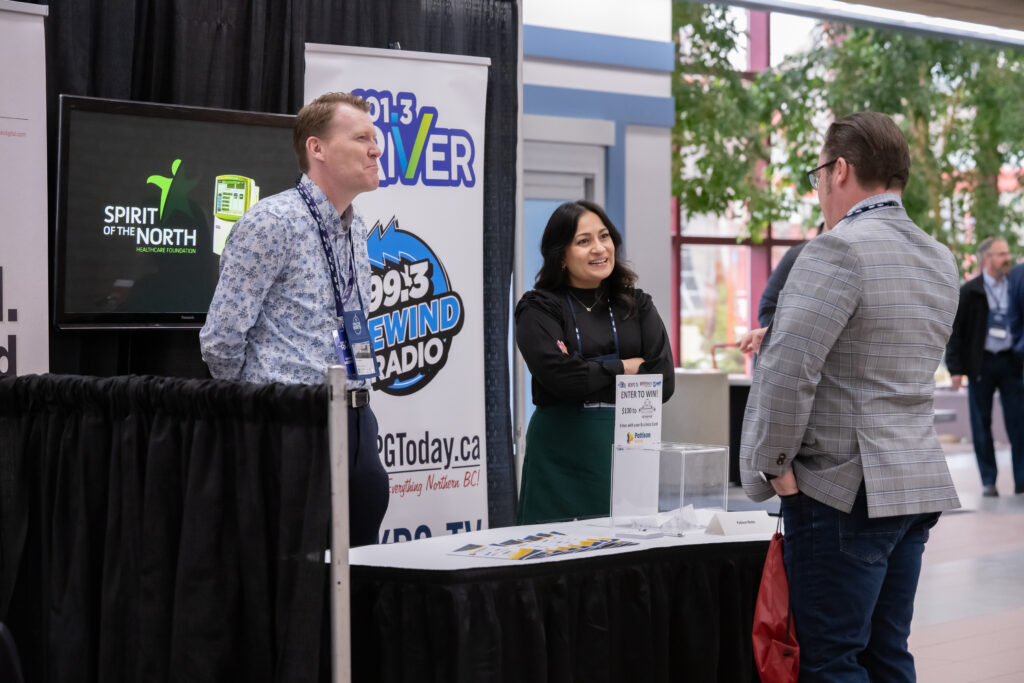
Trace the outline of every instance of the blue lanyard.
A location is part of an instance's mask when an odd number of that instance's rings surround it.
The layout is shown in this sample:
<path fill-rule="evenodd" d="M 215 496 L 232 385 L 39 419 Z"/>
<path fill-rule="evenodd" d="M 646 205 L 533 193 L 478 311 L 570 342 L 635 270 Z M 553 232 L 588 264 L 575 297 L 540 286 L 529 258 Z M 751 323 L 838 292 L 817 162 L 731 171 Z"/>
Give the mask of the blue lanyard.
<path fill-rule="evenodd" d="M 567 293 L 566 297 L 574 323 L 574 327 L 577 340 L 577 347 L 581 356 L 583 356 L 581 337 L 578 326 L 575 310 L 570 296 Z M 615 352 L 617 357 L 621 358 L 616 324 L 610 300 L 608 303 L 608 310 L 612 328 L 615 347 Z"/>
<path fill-rule="evenodd" d="M 844 216 L 843 220 L 861 215 L 862 214 L 876 209 L 885 208 L 899 207 L 900 203 L 894 200 L 889 200 L 868 205 L 854 209 Z"/>
<path fill-rule="evenodd" d="M 996 294 L 996 290 L 990 287 L 987 282 L 983 280 L 983 285 L 987 293 L 995 303 L 995 308 L 997 312 L 1002 313 L 1006 311 L 1007 307 L 1007 288 L 1003 286 L 1003 296 L 999 298 Z M 1005 277 L 1003 282 L 1006 282 Z"/>
<path fill-rule="evenodd" d="M 307 206 L 317 225 L 320 241 L 327 260 L 335 303 L 336 315 L 340 318 L 344 316 L 344 297 L 350 293 L 353 285 L 362 311 L 362 301 L 355 274 L 355 256 L 354 245 L 350 232 L 349 245 L 352 250 L 352 257 L 349 264 L 350 268 L 346 282 L 342 284 L 330 239 L 325 226 L 325 222 L 315 202 L 309 192 L 303 185 L 300 178 L 296 183 L 296 187 Z"/>

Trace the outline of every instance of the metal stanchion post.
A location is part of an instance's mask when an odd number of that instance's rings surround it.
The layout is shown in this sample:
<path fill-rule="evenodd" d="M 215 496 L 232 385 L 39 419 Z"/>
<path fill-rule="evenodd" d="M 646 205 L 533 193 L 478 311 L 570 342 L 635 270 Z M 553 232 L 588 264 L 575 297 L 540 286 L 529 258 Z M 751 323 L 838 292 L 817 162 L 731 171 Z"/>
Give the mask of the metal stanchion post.
<path fill-rule="evenodd" d="M 329 450 L 330 456 L 332 532 L 331 537 L 331 620 L 332 680 L 336 683 L 350 683 L 352 679 L 351 670 L 351 635 L 349 567 L 348 554 L 350 541 L 349 533 L 348 478 L 348 410 L 346 388 L 346 370 L 343 366 L 331 365 L 328 370 L 329 398 Z"/>

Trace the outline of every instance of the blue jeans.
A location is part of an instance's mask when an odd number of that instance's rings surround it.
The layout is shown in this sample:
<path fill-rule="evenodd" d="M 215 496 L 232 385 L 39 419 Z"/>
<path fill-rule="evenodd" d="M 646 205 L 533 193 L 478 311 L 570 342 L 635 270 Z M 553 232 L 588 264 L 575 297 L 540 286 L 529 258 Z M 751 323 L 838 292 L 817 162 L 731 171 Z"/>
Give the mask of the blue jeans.
<path fill-rule="evenodd" d="M 797 639 L 801 648 L 800 681 L 837 683 L 874 681 L 892 683 L 916 680 L 914 662 L 907 646 L 924 545 L 939 515 L 935 513 L 868 519 L 863 484 L 850 514 L 843 513 L 800 493 L 782 498 L 781 510 L 785 526 L 784 554 Z"/>
<path fill-rule="evenodd" d="M 998 389 L 1001 399 L 1006 430 L 1011 446 L 1014 479 L 1017 487 L 1024 487 L 1024 382 L 1019 371 L 1014 372 L 1012 350 L 998 354 L 985 353 L 980 377 L 968 377 L 968 392 L 972 438 L 983 485 L 994 485 L 997 477 L 997 468 L 991 427 L 994 393 Z"/>

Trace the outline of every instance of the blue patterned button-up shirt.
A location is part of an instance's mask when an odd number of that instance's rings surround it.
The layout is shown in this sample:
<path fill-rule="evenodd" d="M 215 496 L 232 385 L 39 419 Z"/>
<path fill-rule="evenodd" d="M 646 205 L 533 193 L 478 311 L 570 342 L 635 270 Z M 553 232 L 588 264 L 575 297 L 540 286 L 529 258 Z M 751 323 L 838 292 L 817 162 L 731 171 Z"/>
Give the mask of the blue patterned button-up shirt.
<path fill-rule="evenodd" d="M 315 384 L 324 382 L 327 366 L 337 363 L 332 332 L 339 327 L 327 263 L 314 218 L 296 188 L 262 199 L 232 227 L 220 261 L 219 281 L 200 338 L 203 358 L 215 378 L 264 383 L 274 382 Z M 351 260 L 354 252 L 356 281 L 366 315 L 370 292 L 370 268 L 366 245 L 368 229 L 361 217 L 351 206 L 341 216 L 316 184 L 303 174 L 301 181 L 316 203 L 327 225 L 342 281 L 351 277 Z M 346 310 L 356 310 L 361 304 L 355 287 L 349 287 L 344 301 Z M 366 388 L 366 380 L 348 379 L 348 389 Z"/>

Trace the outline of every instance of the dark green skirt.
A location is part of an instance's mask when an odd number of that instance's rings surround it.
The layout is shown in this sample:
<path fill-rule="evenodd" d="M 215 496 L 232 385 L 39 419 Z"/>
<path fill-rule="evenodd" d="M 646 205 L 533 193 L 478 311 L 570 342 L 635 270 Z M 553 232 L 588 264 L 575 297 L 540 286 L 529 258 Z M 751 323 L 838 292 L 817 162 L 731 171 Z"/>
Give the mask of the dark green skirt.
<path fill-rule="evenodd" d="M 577 406 L 537 407 L 530 421 L 527 433 L 517 523 L 525 524 L 570 520 L 577 518 L 608 516 L 610 508 L 611 451 L 614 435 L 614 408 L 587 409 Z"/>

